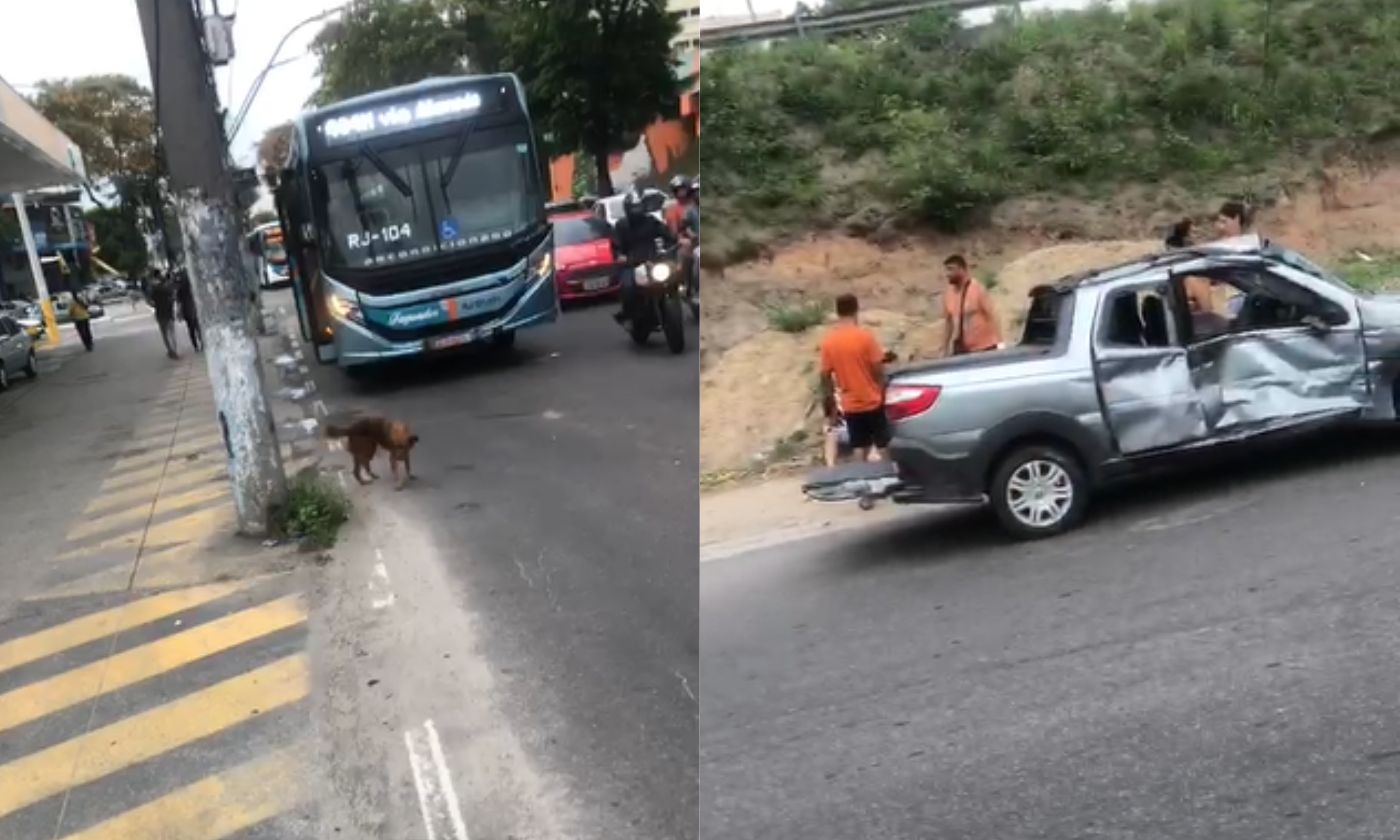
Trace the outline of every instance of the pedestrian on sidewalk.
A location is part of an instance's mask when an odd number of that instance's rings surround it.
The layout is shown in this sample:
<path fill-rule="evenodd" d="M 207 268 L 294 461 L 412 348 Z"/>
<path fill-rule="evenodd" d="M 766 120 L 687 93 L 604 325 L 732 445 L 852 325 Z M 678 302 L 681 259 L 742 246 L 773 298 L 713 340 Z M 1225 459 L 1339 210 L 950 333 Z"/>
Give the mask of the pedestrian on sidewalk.
<path fill-rule="evenodd" d="M 181 269 L 176 282 L 176 297 L 179 307 L 180 317 L 186 324 L 192 346 L 196 352 L 202 352 L 203 345 L 202 334 L 190 281 L 186 272 Z"/>
<path fill-rule="evenodd" d="M 74 293 L 69 309 L 70 316 L 76 330 L 87 352 L 91 352 L 94 345 L 90 322 L 89 306 L 85 292 L 79 290 Z"/>
<path fill-rule="evenodd" d="M 174 321 L 175 317 L 175 292 L 169 277 L 157 271 L 154 276 L 151 288 L 151 303 L 169 358 L 179 359 Z"/>

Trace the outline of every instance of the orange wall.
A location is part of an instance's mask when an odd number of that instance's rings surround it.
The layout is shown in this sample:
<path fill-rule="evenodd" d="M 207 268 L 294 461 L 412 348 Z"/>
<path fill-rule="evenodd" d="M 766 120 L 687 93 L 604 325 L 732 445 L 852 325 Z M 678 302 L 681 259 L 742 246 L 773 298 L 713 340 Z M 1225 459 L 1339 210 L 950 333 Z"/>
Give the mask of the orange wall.
<path fill-rule="evenodd" d="M 659 120 L 648 126 L 644 133 L 647 150 L 652 162 L 652 171 L 658 180 L 665 180 L 671 173 L 676 161 L 682 158 L 698 140 L 698 112 L 697 115 L 670 120 Z M 563 201 L 572 197 L 572 185 L 576 165 L 592 166 L 591 161 L 577 161 L 575 154 L 553 159 L 550 165 L 552 200 Z M 610 156 L 610 169 L 616 173 L 624 155 L 618 153 Z"/>

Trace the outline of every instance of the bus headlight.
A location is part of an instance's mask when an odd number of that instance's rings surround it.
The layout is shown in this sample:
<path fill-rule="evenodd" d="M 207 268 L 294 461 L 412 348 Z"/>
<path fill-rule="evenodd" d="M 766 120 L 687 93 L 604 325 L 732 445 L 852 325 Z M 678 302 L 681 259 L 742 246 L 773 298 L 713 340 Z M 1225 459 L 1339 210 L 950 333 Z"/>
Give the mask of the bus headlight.
<path fill-rule="evenodd" d="M 670 278 L 672 271 L 671 266 L 666 263 L 656 263 L 651 266 L 650 271 L 651 279 L 659 283 L 665 282 Z"/>
<path fill-rule="evenodd" d="M 538 280 L 546 278 L 550 275 L 553 269 L 552 251 L 546 249 L 533 256 L 531 260 L 530 271 L 532 280 Z"/>
<path fill-rule="evenodd" d="M 330 293 L 328 297 L 328 307 L 332 315 L 341 320 L 363 323 L 363 319 L 359 307 L 351 301 L 335 293 Z"/>

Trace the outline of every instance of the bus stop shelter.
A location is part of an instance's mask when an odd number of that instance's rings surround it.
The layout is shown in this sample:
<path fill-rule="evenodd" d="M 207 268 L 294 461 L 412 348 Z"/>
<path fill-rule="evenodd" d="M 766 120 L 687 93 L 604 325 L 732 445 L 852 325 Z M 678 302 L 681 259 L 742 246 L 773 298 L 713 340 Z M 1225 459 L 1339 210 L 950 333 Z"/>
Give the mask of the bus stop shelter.
<path fill-rule="evenodd" d="M 64 133 L 46 119 L 22 96 L 0 78 L 0 195 L 13 194 L 16 217 L 44 314 L 49 342 L 57 342 L 58 333 L 36 245 L 25 208 L 24 192 L 48 187 L 77 185 L 85 180 L 81 151 Z"/>

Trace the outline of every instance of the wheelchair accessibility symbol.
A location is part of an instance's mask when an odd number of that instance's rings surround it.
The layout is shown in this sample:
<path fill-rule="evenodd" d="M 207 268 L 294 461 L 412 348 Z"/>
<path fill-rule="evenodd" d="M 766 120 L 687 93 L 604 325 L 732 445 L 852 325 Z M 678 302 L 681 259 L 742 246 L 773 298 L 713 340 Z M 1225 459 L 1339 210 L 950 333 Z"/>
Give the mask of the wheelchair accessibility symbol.
<path fill-rule="evenodd" d="M 460 237 L 460 229 L 456 220 L 452 218 L 445 218 L 440 221 L 439 230 L 440 239 L 445 240 L 454 240 Z"/>

